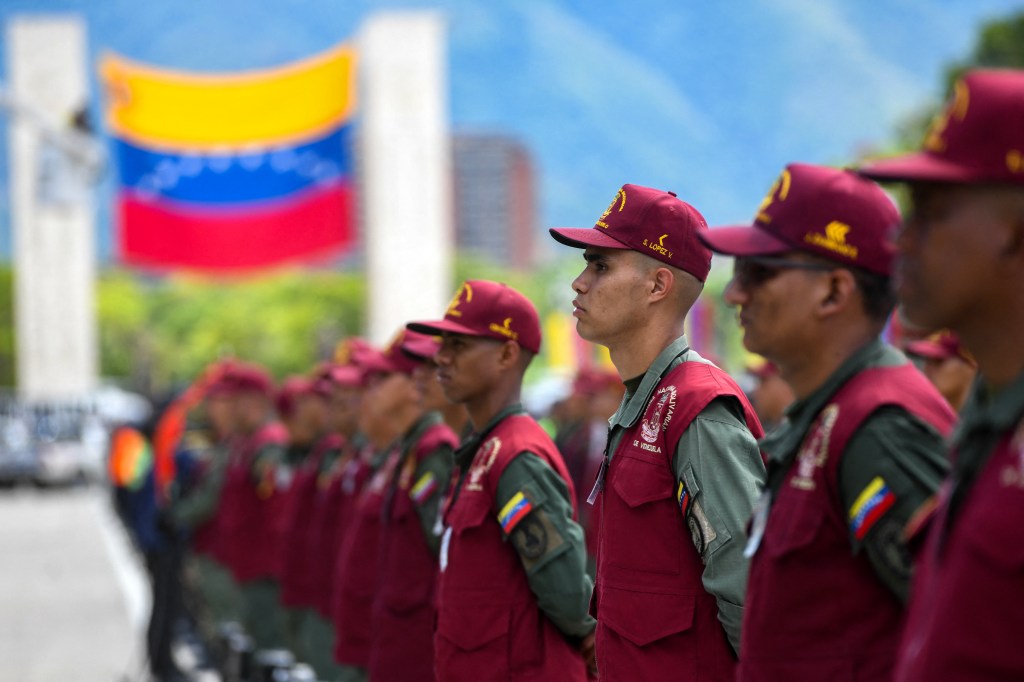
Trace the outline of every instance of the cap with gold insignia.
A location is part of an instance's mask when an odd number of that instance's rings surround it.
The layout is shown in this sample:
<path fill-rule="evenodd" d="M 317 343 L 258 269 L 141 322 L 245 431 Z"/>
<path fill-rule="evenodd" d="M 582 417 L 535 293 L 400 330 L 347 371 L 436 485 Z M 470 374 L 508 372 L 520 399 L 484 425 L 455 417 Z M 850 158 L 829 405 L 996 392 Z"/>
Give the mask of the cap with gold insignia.
<path fill-rule="evenodd" d="M 1024 184 L 1024 70 L 971 70 L 955 83 L 952 97 L 946 108 L 933 122 L 920 152 L 866 164 L 858 172 L 873 179 L 888 181 L 959 183 L 999 183 Z"/>
<path fill-rule="evenodd" d="M 761 204 L 752 225 L 717 227 L 697 235 L 714 252 L 743 257 L 775 255 L 793 251 L 803 251 L 849 266 L 857 267 L 888 276 L 891 272 L 894 254 L 892 238 L 900 222 L 899 214 L 893 202 L 878 185 L 852 171 L 793 162 L 784 169 Z"/>
<path fill-rule="evenodd" d="M 413 355 L 405 352 L 405 347 L 410 343 L 414 345 L 427 342 L 433 342 L 432 345 L 437 345 L 432 337 L 403 328 L 396 335 L 383 351 L 366 359 L 363 368 L 365 374 L 380 373 L 391 374 L 395 373 L 410 374 L 420 365 L 424 362 L 424 356 Z"/>
<path fill-rule="evenodd" d="M 538 354 L 541 344 L 541 333 L 538 313 L 533 305 L 524 295 L 503 283 L 484 280 L 467 280 L 461 285 L 449 305 L 443 320 L 410 322 L 405 327 L 412 331 L 435 336 L 446 332 L 471 336 L 516 341 L 522 348 Z"/>
<path fill-rule="evenodd" d="M 611 204 L 591 228 L 557 227 L 549 230 L 553 238 L 560 243 L 577 248 L 597 247 L 615 249 L 630 249 L 644 254 L 689 273 L 702 282 L 706 280 L 710 268 L 711 253 L 697 238 L 698 234 L 707 230 L 706 220 L 693 206 L 679 199 L 675 193 L 630 184 L 626 184 L 619 189 Z"/>

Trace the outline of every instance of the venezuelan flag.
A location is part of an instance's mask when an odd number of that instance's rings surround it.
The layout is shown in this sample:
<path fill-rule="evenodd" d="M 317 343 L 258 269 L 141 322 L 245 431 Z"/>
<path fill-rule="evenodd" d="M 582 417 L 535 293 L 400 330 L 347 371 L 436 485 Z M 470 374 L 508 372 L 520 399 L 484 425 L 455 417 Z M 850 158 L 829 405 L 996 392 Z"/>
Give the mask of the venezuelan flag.
<path fill-rule="evenodd" d="M 339 253 L 349 242 L 352 231 L 352 166 L 350 140 L 355 104 L 355 52 L 345 45 L 321 55 L 280 68 L 240 74 L 200 74 L 176 72 L 134 63 L 117 56 L 105 56 L 100 71 L 108 95 L 107 124 L 113 136 L 120 183 L 118 205 L 120 254 L 127 263 L 161 269 L 182 268 L 215 272 L 245 271 Z"/>

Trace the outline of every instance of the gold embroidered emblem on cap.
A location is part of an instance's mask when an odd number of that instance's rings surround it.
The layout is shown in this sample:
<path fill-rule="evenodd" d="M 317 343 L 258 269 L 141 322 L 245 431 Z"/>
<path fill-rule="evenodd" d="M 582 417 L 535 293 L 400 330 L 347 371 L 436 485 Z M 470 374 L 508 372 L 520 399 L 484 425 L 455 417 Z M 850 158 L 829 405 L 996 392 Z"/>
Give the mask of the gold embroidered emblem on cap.
<path fill-rule="evenodd" d="M 458 306 L 464 302 L 469 303 L 472 299 L 472 289 L 468 282 L 463 282 L 453 298 L 449 304 L 445 316 L 460 317 L 462 313 L 458 310 Z M 462 299 L 463 294 L 465 294 L 465 300 Z"/>
<path fill-rule="evenodd" d="M 1007 167 L 1011 172 L 1018 173 L 1024 172 L 1024 157 L 1020 150 L 1012 149 L 1006 153 L 1006 163 Z"/>
<path fill-rule="evenodd" d="M 647 239 L 643 239 L 643 245 L 652 250 L 657 252 L 670 259 L 674 256 L 673 252 L 668 249 L 664 246 L 664 240 L 669 234 L 662 234 L 656 243 Z"/>
<path fill-rule="evenodd" d="M 924 146 L 927 151 L 942 152 L 946 150 L 946 142 L 944 136 L 951 117 L 961 122 L 966 115 L 969 105 L 969 91 L 967 85 L 962 81 L 958 81 L 954 87 L 954 97 L 949 107 L 935 118 L 925 140 Z"/>
<path fill-rule="evenodd" d="M 606 210 L 601 216 L 596 223 L 597 226 L 607 229 L 609 226 L 604 221 L 612 212 L 618 202 L 619 205 L 617 213 L 625 209 L 626 202 L 626 194 L 624 190 L 620 188 Z"/>
<path fill-rule="evenodd" d="M 518 340 L 518 333 L 511 329 L 510 326 L 512 321 L 511 317 L 504 319 L 503 325 L 499 325 L 495 323 L 490 323 L 489 328 L 490 331 L 501 334 L 513 340 Z"/>
<path fill-rule="evenodd" d="M 846 243 L 846 236 L 850 229 L 850 226 L 839 221 L 831 221 L 824 229 L 824 235 L 817 233 L 809 233 L 805 235 L 804 242 L 827 249 L 851 259 L 856 260 L 859 252 L 857 247 Z"/>
<path fill-rule="evenodd" d="M 784 169 L 779 177 L 775 180 L 768 193 L 761 203 L 759 207 L 756 219 L 764 223 L 771 223 L 771 218 L 766 212 L 767 208 L 776 201 L 786 201 L 791 185 L 791 176 L 788 169 Z"/>

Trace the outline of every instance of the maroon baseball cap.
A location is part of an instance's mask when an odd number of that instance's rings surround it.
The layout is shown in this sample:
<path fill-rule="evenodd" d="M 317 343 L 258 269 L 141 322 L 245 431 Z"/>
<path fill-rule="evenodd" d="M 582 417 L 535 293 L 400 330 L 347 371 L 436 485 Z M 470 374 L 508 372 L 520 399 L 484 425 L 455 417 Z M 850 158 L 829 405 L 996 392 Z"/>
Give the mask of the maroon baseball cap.
<path fill-rule="evenodd" d="M 954 86 L 953 95 L 946 108 L 933 122 L 920 152 L 866 164 L 859 172 L 876 180 L 963 183 L 1001 183 L 1024 184 L 1024 70 L 977 70 L 966 73 Z"/>
<path fill-rule="evenodd" d="M 538 314 L 534 306 L 524 295 L 505 284 L 486 280 L 466 280 L 459 288 L 449 305 L 443 320 L 411 322 L 405 326 L 411 331 L 437 336 L 445 332 L 497 339 L 502 341 L 513 340 L 528 351 L 538 354 L 541 344 L 541 332 Z"/>
<path fill-rule="evenodd" d="M 553 238 L 560 243 L 577 248 L 595 247 L 634 250 L 689 273 L 702 282 L 706 280 L 711 265 L 711 253 L 696 237 L 707 229 L 706 220 L 693 206 L 679 199 L 675 193 L 629 184 L 619 189 L 608 209 L 599 217 L 593 228 L 558 227 L 549 230 Z"/>
<path fill-rule="evenodd" d="M 958 357 L 972 365 L 976 364 L 974 358 L 961 343 L 958 337 L 946 329 L 931 335 L 926 338 L 906 344 L 906 350 L 908 354 L 931 359 L 947 359 Z"/>
<path fill-rule="evenodd" d="M 300 397 L 307 394 L 314 395 L 314 380 L 300 376 L 292 376 L 286 378 L 282 383 L 275 397 L 275 407 L 278 414 L 283 417 L 290 417 L 294 412 Z"/>
<path fill-rule="evenodd" d="M 233 368 L 228 378 L 234 393 L 252 393 L 261 394 L 270 398 L 274 389 L 273 381 L 269 374 L 263 368 L 256 365 L 240 363 Z"/>
<path fill-rule="evenodd" d="M 412 335 L 419 337 L 431 338 L 402 328 L 381 353 L 368 357 L 363 367 L 365 375 L 376 373 L 392 373 L 411 374 L 418 366 L 422 364 L 423 360 L 409 355 L 401 350 L 407 338 Z"/>
<path fill-rule="evenodd" d="M 900 216 L 893 202 L 879 186 L 852 171 L 808 164 L 795 163 L 786 166 L 761 204 L 752 225 L 719 227 L 701 233 L 697 236 L 713 251 L 738 257 L 771 255 L 794 251 L 803 251 L 849 266 L 857 267 L 888 276 L 891 272 L 894 254 L 892 238 L 900 222 Z"/>
<path fill-rule="evenodd" d="M 440 348 L 440 340 L 438 337 L 406 330 L 406 333 L 400 345 L 400 350 L 407 355 L 420 361 L 432 361 L 437 352 Z"/>

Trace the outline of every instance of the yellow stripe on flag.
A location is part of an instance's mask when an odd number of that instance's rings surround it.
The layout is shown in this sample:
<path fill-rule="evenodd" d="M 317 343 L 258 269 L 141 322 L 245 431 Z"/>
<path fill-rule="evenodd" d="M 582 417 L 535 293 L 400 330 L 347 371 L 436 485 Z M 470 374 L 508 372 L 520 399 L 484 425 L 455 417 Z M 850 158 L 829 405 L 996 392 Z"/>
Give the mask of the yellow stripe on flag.
<path fill-rule="evenodd" d="M 884 479 L 877 475 L 860 494 L 857 498 L 849 511 L 849 519 L 854 519 L 868 501 L 874 497 L 885 485 Z"/>
<path fill-rule="evenodd" d="M 320 55 L 279 68 L 238 74 L 199 74 L 160 69 L 132 62 L 115 55 L 106 56 L 99 67 L 108 92 L 108 124 L 115 134 L 127 140 L 158 148 L 174 148 L 200 151 L 234 149 L 292 142 L 324 133 L 352 116 L 356 101 L 355 75 L 356 55 L 353 48 L 343 45 Z"/>

